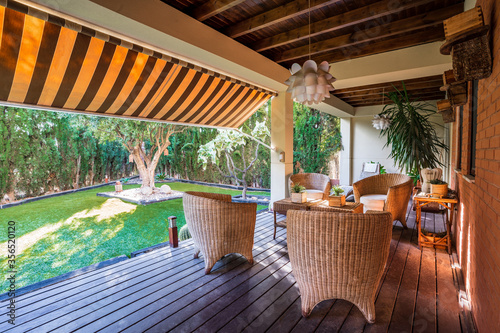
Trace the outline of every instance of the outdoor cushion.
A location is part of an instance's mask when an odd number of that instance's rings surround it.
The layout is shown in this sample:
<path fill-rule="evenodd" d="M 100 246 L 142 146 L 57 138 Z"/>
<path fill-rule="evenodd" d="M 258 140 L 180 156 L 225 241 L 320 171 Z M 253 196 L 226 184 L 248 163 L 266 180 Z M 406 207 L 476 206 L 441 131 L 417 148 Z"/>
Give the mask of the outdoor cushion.
<path fill-rule="evenodd" d="M 323 199 L 323 197 L 324 191 L 312 189 L 306 189 L 305 191 L 308 199 Z"/>
<path fill-rule="evenodd" d="M 368 210 L 383 211 L 387 197 L 387 195 L 381 194 L 368 194 L 370 195 L 365 195 L 360 197 L 360 201 L 363 205 L 363 208 L 365 214 Z"/>

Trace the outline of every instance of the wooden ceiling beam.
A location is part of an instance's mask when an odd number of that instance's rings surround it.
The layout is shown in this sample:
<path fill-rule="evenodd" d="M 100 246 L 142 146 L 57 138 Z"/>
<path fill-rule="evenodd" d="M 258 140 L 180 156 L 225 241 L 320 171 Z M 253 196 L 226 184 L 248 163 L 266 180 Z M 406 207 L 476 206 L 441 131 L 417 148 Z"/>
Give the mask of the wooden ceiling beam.
<path fill-rule="evenodd" d="M 374 95 L 363 97 L 358 96 L 350 98 L 351 97 L 342 97 L 335 95 L 337 97 L 346 102 L 350 104 L 353 102 L 360 102 L 376 100 L 385 101 L 391 100 L 387 96 L 382 96 L 382 94 Z M 419 92 L 417 91 L 408 91 L 408 94 L 414 99 L 421 99 L 421 97 L 436 96 L 444 96 L 445 93 L 438 90 L 440 89 L 435 89 L 433 90 L 424 90 Z"/>
<path fill-rule="evenodd" d="M 309 0 L 298 0 L 286 4 L 273 9 L 230 26 L 224 30 L 225 34 L 232 38 L 236 38 L 241 36 L 264 28 L 283 21 L 288 20 L 306 13 L 309 11 Z M 312 11 L 341 1 L 343 0 L 310 0 L 310 10 Z"/>
<path fill-rule="evenodd" d="M 396 7 L 394 0 L 385 0 L 322 20 L 311 24 L 309 35 L 309 25 L 305 25 L 301 27 L 288 31 L 273 36 L 256 42 L 250 45 L 251 48 L 258 52 L 295 42 L 308 38 L 309 36 L 313 37 L 325 33 L 348 27 L 368 21 L 374 20 L 412 8 L 432 2 L 434 0 L 400 0 Z"/>
<path fill-rule="evenodd" d="M 393 86 L 400 87 L 401 85 L 401 81 L 404 81 L 406 86 L 413 85 L 430 82 L 438 81 L 442 83 L 442 75 L 440 74 L 424 77 L 412 79 L 394 81 L 390 82 L 379 83 L 361 86 L 347 88 L 339 89 L 334 90 L 337 93 L 346 93 L 362 91 L 375 89 L 383 87 L 389 88 Z"/>
<path fill-rule="evenodd" d="M 380 100 L 376 100 L 359 102 L 351 102 L 345 101 L 345 102 L 353 107 L 371 106 L 393 104 L 393 102 L 386 99 L 385 100 L 385 101 Z M 417 98 L 421 101 L 426 101 L 439 100 L 443 99 L 445 95 L 433 94 L 435 95 L 427 95 Z"/>
<path fill-rule="evenodd" d="M 359 44 L 363 44 L 389 37 L 442 24 L 443 20 L 447 19 L 463 11 L 463 4 L 459 3 L 449 7 L 443 8 L 427 13 L 414 16 L 404 19 L 377 26 L 371 27 L 369 29 L 356 31 L 352 34 L 348 34 L 325 40 L 286 51 L 272 60 L 279 63 L 296 59 L 306 56 L 321 53 Z"/>
<path fill-rule="evenodd" d="M 203 21 L 208 19 L 220 13 L 240 4 L 246 0 L 211 0 L 196 8 L 192 12 L 192 16 L 198 20 Z"/>
<path fill-rule="evenodd" d="M 319 54 L 312 57 L 313 60 L 319 63 L 326 60 L 330 63 L 342 61 L 386 52 L 404 48 L 439 41 L 443 41 L 445 38 L 442 24 L 440 27 L 431 30 L 427 29 L 410 35 L 406 35 L 376 42 L 368 43 L 364 45 L 353 46 L 337 50 L 323 54 Z M 302 59 L 306 60 L 307 58 Z"/>
<path fill-rule="evenodd" d="M 367 96 L 396 91 L 393 86 L 382 86 L 379 88 L 375 89 L 355 91 L 347 92 L 343 92 L 335 91 L 335 95 L 339 97 L 339 98 L 355 96 Z M 415 91 L 427 89 L 435 89 L 439 90 L 442 85 L 442 81 L 431 81 L 429 82 L 412 84 L 405 82 L 405 86 L 407 91 Z M 395 87 L 400 91 L 402 90 L 402 84 L 400 81 Z"/>

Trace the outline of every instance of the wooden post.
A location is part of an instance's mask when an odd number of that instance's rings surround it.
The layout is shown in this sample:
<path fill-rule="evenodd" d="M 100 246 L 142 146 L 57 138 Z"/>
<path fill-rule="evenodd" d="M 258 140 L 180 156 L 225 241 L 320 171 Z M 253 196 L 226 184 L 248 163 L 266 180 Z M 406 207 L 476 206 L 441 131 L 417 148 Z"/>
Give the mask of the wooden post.
<path fill-rule="evenodd" d="M 170 247 L 177 248 L 178 246 L 178 233 L 176 223 L 176 216 L 170 216 L 169 218 L 168 216 L 169 224 L 169 239 Z"/>

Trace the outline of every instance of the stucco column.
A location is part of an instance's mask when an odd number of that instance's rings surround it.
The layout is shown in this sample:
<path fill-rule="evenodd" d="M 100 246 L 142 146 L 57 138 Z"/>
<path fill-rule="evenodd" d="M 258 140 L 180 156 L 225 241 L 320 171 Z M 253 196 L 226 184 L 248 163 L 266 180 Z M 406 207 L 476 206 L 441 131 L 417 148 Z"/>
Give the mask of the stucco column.
<path fill-rule="evenodd" d="M 277 149 L 271 152 L 271 203 L 289 196 L 288 191 L 288 177 L 293 173 L 293 102 L 290 95 L 284 92 L 280 92 L 279 95 L 273 98 L 271 104 L 271 146 Z M 285 152 L 285 162 L 279 162 L 280 152 Z"/>
<path fill-rule="evenodd" d="M 339 176 L 341 185 L 350 185 L 352 182 L 352 162 L 353 164 L 352 155 L 352 123 L 351 118 L 340 118 L 340 130 L 341 132 L 343 149 L 340 153 L 340 159 L 339 163 L 340 167 Z"/>

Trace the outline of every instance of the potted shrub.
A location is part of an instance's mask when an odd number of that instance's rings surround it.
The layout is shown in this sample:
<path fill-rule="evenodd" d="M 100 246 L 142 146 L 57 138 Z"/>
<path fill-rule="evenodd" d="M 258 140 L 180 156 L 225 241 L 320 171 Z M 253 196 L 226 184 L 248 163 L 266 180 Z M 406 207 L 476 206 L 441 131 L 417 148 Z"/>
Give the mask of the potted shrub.
<path fill-rule="evenodd" d="M 307 195 L 305 191 L 305 187 L 301 185 L 299 184 L 301 183 L 293 183 L 291 189 L 291 201 L 294 202 L 299 203 L 303 203 L 307 201 Z"/>
<path fill-rule="evenodd" d="M 430 181 L 431 187 L 431 194 L 434 198 L 435 196 L 442 197 L 446 197 L 448 194 L 448 184 L 445 182 L 439 179 L 434 179 Z"/>
<path fill-rule="evenodd" d="M 429 118 L 436 113 L 436 107 L 426 103 L 418 101 L 409 95 L 403 83 L 403 89 L 399 90 L 395 88 L 395 91 L 384 94 L 392 103 L 385 105 L 383 111 L 378 115 L 386 117 L 390 121 L 388 126 L 381 131 L 381 136 L 385 136 L 387 140 L 385 147 L 391 147 L 391 152 L 389 157 L 393 158 L 396 166 L 406 172 L 414 181 L 415 186 L 419 180 L 421 168 L 434 168 L 439 166 L 443 166 L 439 159 L 443 151 L 447 151 L 448 148 L 437 134 L 435 128 L 435 124 Z"/>
<path fill-rule="evenodd" d="M 330 195 L 329 200 L 329 206 L 337 207 L 341 207 L 345 205 L 346 201 L 345 195 L 341 194 L 345 192 L 344 191 L 340 186 L 334 186 L 331 191 L 332 195 Z"/>

